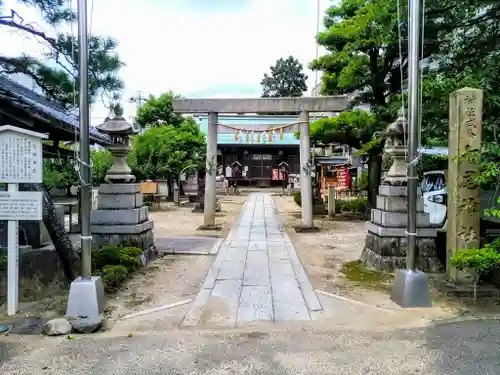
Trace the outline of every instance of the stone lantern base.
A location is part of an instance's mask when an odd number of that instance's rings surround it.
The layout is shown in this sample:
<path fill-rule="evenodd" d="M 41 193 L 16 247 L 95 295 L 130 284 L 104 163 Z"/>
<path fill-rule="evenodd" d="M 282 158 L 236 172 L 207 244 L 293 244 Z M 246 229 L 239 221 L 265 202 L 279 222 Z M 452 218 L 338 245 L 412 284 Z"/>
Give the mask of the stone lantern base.
<path fill-rule="evenodd" d="M 93 248 L 99 248 L 105 245 L 120 245 L 137 247 L 143 250 L 141 258 L 144 265 L 157 257 L 158 253 L 155 246 L 153 231 L 153 223 L 148 216 L 148 207 L 143 204 L 143 195 L 140 191 L 140 184 L 123 183 L 125 184 L 102 184 L 99 189 L 98 209 L 92 211 L 91 218 L 91 231 L 93 239 Z"/>
<path fill-rule="evenodd" d="M 361 257 L 362 261 L 378 270 L 389 272 L 406 267 L 407 243 L 406 229 L 407 225 L 407 186 L 395 186 L 383 185 L 379 187 L 379 193 L 377 197 L 376 208 L 371 210 L 371 221 L 366 224 L 368 232 L 366 237 L 365 244 Z M 417 269 L 428 272 L 438 272 L 442 270 L 442 265 L 437 256 L 436 242 L 437 230 L 430 227 L 429 214 L 423 212 L 423 197 L 417 201 Z"/>

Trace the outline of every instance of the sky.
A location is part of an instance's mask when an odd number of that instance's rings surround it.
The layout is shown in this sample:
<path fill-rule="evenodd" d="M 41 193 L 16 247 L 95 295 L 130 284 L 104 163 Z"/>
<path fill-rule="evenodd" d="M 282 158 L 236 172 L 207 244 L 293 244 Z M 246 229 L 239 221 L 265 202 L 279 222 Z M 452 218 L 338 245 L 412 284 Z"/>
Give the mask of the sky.
<path fill-rule="evenodd" d="M 126 65 L 119 73 L 125 84 L 122 101 L 126 118 L 135 114 L 136 105 L 127 100 L 141 91 L 142 96 L 157 95 L 170 90 L 185 97 L 259 97 L 261 92 L 260 80 L 278 58 L 292 55 L 303 63 L 308 79 L 309 91 L 314 87 L 315 73 L 308 70 L 308 63 L 316 57 L 315 37 L 317 24 L 317 0 L 88 0 L 89 16 L 89 28 L 93 34 L 112 37 L 119 42 L 118 53 Z M 13 33 L 0 28 L 0 39 L 2 43 L 2 54 L 15 55 L 22 53 L 39 56 L 43 51 L 38 42 L 19 32 Z M 4 12 L 13 7 L 26 23 L 33 22 L 51 36 L 57 32 L 43 24 L 37 11 L 17 4 L 15 0 L 5 0 Z M 100 102 L 91 107 L 92 125 L 98 125 L 106 116 L 108 111 Z M 331 0 L 320 0 L 321 19 Z M 68 0 L 68 4 L 76 7 L 76 0 Z M 76 27 L 67 30 L 76 34 Z"/>

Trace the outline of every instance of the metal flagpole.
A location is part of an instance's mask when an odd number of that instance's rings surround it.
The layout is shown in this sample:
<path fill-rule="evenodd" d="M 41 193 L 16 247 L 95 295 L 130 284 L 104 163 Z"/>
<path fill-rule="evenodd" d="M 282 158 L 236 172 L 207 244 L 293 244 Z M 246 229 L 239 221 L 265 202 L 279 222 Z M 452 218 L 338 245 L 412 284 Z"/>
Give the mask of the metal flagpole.
<path fill-rule="evenodd" d="M 71 284 L 68 300 L 66 316 L 76 319 L 84 319 L 87 324 L 93 325 L 102 322 L 100 315 L 104 307 L 104 292 L 101 277 L 91 275 L 91 251 L 92 247 L 91 226 L 91 173 L 89 130 L 89 68 L 88 63 L 89 57 L 87 19 L 87 0 L 77 0 L 78 24 L 79 66 L 79 93 L 80 97 L 79 108 L 79 129 L 80 143 L 79 158 L 81 185 L 81 253 L 82 267 L 81 276 L 74 280 Z"/>
<path fill-rule="evenodd" d="M 425 273 L 416 270 L 417 241 L 417 227 L 416 222 L 417 214 L 418 184 L 417 169 L 419 146 L 418 142 L 420 133 L 419 114 L 419 73 L 419 62 L 420 26 L 421 0 L 409 0 L 408 65 L 408 163 L 408 178 L 407 189 L 408 211 L 407 221 L 408 225 L 407 234 L 408 238 L 407 269 L 397 271 L 391 297 L 393 301 L 404 307 L 426 307 L 431 306 L 427 277 Z"/>
<path fill-rule="evenodd" d="M 77 6 L 78 16 L 78 32 L 79 54 L 79 79 L 80 83 L 79 87 L 80 101 L 79 109 L 80 151 L 80 161 L 81 192 L 80 196 L 81 202 L 81 242 L 82 264 L 82 278 L 89 279 L 91 275 L 91 241 L 90 222 L 91 200 L 90 177 L 90 154 L 89 131 L 89 104 L 88 91 L 89 87 L 88 78 L 88 52 L 87 9 L 87 0 L 78 0 Z"/>

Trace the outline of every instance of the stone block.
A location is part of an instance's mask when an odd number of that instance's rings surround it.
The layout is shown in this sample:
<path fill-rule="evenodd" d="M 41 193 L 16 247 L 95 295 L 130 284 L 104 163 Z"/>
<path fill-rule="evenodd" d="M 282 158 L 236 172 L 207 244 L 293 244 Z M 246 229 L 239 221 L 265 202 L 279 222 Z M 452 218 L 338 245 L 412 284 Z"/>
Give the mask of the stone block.
<path fill-rule="evenodd" d="M 383 211 L 398 212 L 407 212 L 407 198 L 398 196 L 389 196 L 377 195 L 376 208 Z M 417 212 L 424 212 L 424 205 L 423 198 L 417 199 Z"/>
<path fill-rule="evenodd" d="M 378 209 L 371 209 L 371 223 L 378 224 L 384 227 L 398 228 L 407 228 L 407 213 L 395 212 L 390 212 L 382 211 Z M 422 212 L 418 212 L 416 217 L 417 221 L 417 227 L 430 227 L 430 221 L 429 214 Z"/>
<path fill-rule="evenodd" d="M 146 221 L 140 224 L 130 225 L 91 225 L 91 233 L 94 234 L 140 234 L 148 230 L 152 230 L 154 226 L 152 221 Z"/>
<path fill-rule="evenodd" d="M 153 233 L 151 229 L 138 233 L 100 233 L 102 234 L 92 232 L 92 248 L 99 248 L 105 245 L 121 245 L 135 247 L 148 251 L 147 257 L 151 260 L 155 258 L 157 254 Z"/>
<path fill-rule="evenodd" d="M 106 210 L 95 210 L 91 212 L 91 221 L 92 225 L 130 225 L 142 223 L 148 219 L 148 207 L 144 206 L 138 208 L 128 209 Z"/>
<path fill-rule="evenodd" d="M 103 194 L 102 192 L 99 194 L 98 209 L 118 209 L 137 208 L 143 206 L 143 196 L 141 193 L 129 194 Z"/>
<path fill-rule="evenodd" d="M 406 197 L 407 195 L 407 187 L 405 186 L 398 186 L 384 185 L 380 185 L 379 188 L 379 195 L 388 196 Z M 421 191 L 419 187 L 417 190 L 417 194 L 421 196 Z"/>
<path fill-rule="evenodd" d="M 406 228 L 392 228 L 384 227 L 374 223 L 370 222 L 366 222 L 365 227 L 367 231 L 378 235 L 379 236 L 401 237 L 405 237 L 407 236 L 406 232 Z M 431 228 L 417 228 L 417 233 L 418 237 L 433 238 L 437 237 L 437 229 Z"/>
<path fill-rule="evenodd" d="M 126 183 L 124 184 L 104 184 L 100 185 L 99 190 L 99 194 L 133 194 L 140 193 L 140 184 Z"/>
<path fill-rule="evenodd" d="M 407 238 L 403 237 L 381 237 L 372 233 L 368 233 L 365 243 L 365 246 L 362 253 L 361 260 L 378 270 L 389 272 L 406 267 L 407 245 Z M 436 243 L 434 238 L 417 238 L 417 268 L 426 272 L 438 272 L 442 270 L 442 265 L 437 257 L 437 252 Z"/>
<path fill-rule="evenodd" d="M 270 286 L 243 286 L 241 293 L 240 303 L 238 309 L 237 322 L 264 320 L 273 320 L 274 317 L 271 288 Z"/>

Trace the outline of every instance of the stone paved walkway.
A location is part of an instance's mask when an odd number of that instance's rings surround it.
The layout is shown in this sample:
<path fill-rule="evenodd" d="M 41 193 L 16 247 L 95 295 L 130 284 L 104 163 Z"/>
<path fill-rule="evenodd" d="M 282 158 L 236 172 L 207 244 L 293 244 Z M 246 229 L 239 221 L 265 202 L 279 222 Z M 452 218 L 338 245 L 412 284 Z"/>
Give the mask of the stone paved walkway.
<path fill-rule="evenodd" d="M 246 322 L 259 321 L 276 321 L 311 320 L 311 311 L 317 311 L 322 309 L 288 234 L 281 228 L 270 193 L 252 193 L 248 197 L 238 221 L 226 239 L 222 243 L 217 256 L 193 305 L 183 321 L 184 326 L 197 325 L 201 320 L 205 323 L 220 323 L 231 326 L 238 326 Z"/>

